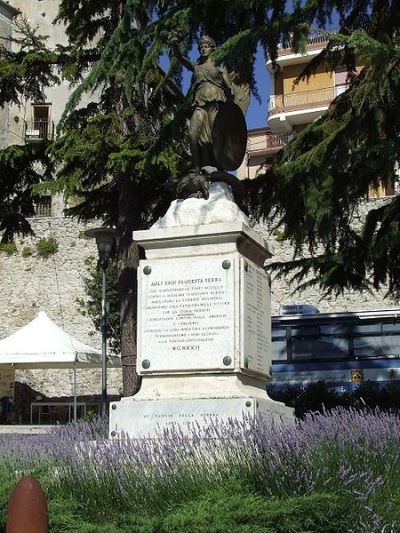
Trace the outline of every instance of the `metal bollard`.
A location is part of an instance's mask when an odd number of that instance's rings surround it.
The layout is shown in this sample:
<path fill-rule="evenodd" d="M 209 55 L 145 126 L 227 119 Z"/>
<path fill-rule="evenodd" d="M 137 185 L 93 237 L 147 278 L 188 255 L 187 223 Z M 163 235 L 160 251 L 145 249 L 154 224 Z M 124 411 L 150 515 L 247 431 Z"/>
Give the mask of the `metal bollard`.
<path fill-rule="evenodd" d="M 12 493 L 8 507 L 7 524 L 6 533 L 48 533 L 48 513 L 46 497 L 40 484 L 35 478 L 28 476 L 24 476 L 17 484 Z"/>

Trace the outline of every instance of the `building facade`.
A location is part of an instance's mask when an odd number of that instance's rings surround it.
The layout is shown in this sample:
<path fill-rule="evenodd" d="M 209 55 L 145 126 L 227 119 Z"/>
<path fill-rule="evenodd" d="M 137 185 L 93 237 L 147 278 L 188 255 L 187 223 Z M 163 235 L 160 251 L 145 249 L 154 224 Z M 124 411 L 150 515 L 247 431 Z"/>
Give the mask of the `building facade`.
<path fill-rule="evenodd" d="M 291 48 L 280 48 L 275 67 L 270 60 L 267 65 L 270 81 L 270 95 L 268 103 L 267 116 L 268 127 L 248 131 L 248 143 L 245 158 L 237 173 L 240 179 L 252 179 L 267 168 L 276 154 L 298 133 L 327 110 L 333 99 L 347 88 L 348 80 L 348 71 L 342 67 L 331 69 L 319 66 L 313 76 L 295 83 L 308 63 L 324 49 L 327 43 L 325 36 L 317 34 L 310 38 L 304 54 L 294 53 Z M 318 286 L 306 290 L 301 293 L 292 291 L 296 288 L 290 285 L 286 279 L 274 279 L 272 287 L 272 314 L 279 314 L 283 305 L 309 304 L 318 308 L 323 312 L 337 312 L 355 310 L 373 310 L 389 307 L 398 303 L 384 298 L 384 291 L 372 295 L 349 292 L 339 297 L 328 297 L 323 295 Z M 255 226 L 273 243 L 275 252 L 273 261 L 288 261 L 292 259 L 293 251 L 290 243 L 283 237 L 285 233 L 262 224 Z M 380 205 L 391 197 L 395 192 L 394 187 L 381 187 L 376 190 L 371 189 L 367 198 L 355 215 L 355 223 L 361 223 L 369 210 Z M 357 70 L 362 69 L 359 63 Z"/>
<path fill-rule="evenodd" d="M 62 195 L 43 195 L 36 205 L 36 216 L 29 220 L 34 234 L 25 238 L 16 237 L 14 249 L 0 249 L 0 339 L 9 335 L 32 320 L 42 310 L 62 328 L 74 337 L 89 345 L 101 348 L 101 334 L 96 331 L 90 318 L 81 313 L 78 301 L 87 299 L 83 279 L 95 268 L 98 254 L 94 240 L 85 237 L 86 225 L 63 215 L 65 205 Z M 23 100 L 19 106 L 12 104 L 1 109 L 0 138 L 3 147 L 13 144 L 20 145 L 53 138 L 70 92 L 68 84 L 64 82 L 60 85 L 47 89 L 44 102 Z M 20 370 L 16 371 L 17 411 L 17 419 L 29 421 L 29 402 L 37 397 L 58 398 L 72 398 L 74 385 L 72 370 L 48 369 L 44 370 Z M 11 24 L 15 16 L 25 16 L 32 27 L 38 27 L 39 34 L 48 36 L 48 45 L 52 47 L 59 43 L 67 44 L 63 26 L 52 24 L 58 10 L 58 2 L 53 0 L 10 0 L 10 5 L 0 0 L 0 34 L 9 36 L 18 29 Z M 82 369 L 77 372 L 77 393 L 80 398 L 101 398 L 101 368 L 92 370 Z M 121 369 L 109 369 L 108 390 L 114 397 L 122 393 Z M 54 252 L 47 256 L 40 253 L 39 241 L 51 239 L 54 244 Z M 97 226 L 97 221 L 87 226 Z"/>
<path fill-rule="evenodd" d="M 291 48 L 280 48 L 275 67 L 270 60 L 266 64 L 269 75 L 270 96 L 268 101 L 267 116 L 268 127 L 250 130 L 248 134 L 248 144 L 245 158 L 238 172 L 238 178 L 253 178 L 267 166 L 273 156 L 290 141 L 290 139 L 328 110 L 330 104 L 334 98 L 346 90 L 349 80 L 348 72 L 345 66 L 338 66 L 333 69 L 323 66 L 319 66 L 313 75 L 304 80 L 296 81 L 310 61 L 323 51 L 327 43 L 325 35 L 316 34 L 310 37 L 305 53 L 301 54 L 293 52 Z M 370 189 L 368 198 L 380 198 L 393 195 L 395 191 L 393 186 L 381 186 L 376 190 Z M 356 64 L 356 72 L 362 69 L 362 64 Z"/>
<path fill-rule="evenodd" d="M 11 37 L 13 20 L 17 15 L 18 11 L 7 3 L 2 0 L 0 0 L 0 33 L 1 45 L 8 49 L 11 49 L 11 43 L 8 39 Z M 9 104 L 6 104 L 2 107 L 0 107 L 0 148 L 6 147 L 10 142 L 9 136 L 10 134 L 10 121 Z"/>

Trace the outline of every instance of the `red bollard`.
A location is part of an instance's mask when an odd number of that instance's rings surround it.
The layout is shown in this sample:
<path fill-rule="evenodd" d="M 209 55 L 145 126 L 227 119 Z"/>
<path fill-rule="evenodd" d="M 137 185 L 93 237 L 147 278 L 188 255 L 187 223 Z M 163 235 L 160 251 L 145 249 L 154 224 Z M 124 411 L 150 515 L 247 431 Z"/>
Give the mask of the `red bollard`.
<path fill-rule="evenodd" d="M 40 484 L 35 478 L 28 476 L 24 476 L 18 483 L 12 492 L 8 508 L 7 525 L 6 533 L 48 533 L 48 513 L 46 497 Z"/>

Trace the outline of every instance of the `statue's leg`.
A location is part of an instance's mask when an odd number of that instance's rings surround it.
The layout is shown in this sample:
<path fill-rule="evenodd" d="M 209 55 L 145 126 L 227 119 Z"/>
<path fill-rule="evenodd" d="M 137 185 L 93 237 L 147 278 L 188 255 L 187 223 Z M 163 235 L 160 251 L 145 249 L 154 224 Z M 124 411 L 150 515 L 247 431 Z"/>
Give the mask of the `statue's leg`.
<path fill-rule="evenodd" d="M 207 120 L 207 113 L 204 109 L 197 107 L 199 108 L 195 108 L 191 117 L 189 127 L 189 137 L 192 159 L 192 170 L 200 171 L 201 166 L 201 150 L 199 142 L 202 131 Z"/>

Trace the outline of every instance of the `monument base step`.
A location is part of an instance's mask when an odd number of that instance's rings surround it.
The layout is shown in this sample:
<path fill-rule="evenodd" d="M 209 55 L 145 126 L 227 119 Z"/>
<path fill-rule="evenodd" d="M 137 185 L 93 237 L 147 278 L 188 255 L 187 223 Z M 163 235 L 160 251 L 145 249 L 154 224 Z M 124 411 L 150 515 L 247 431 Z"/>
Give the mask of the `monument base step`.
<path fill-rule="evenodd" d="M 267 397 L 246 396 L 248 397 L 216 398 L 166 399 L 152 400 L 140 400 L 133 397 L 123 398 L 120 402 L 116 402 L 111 405 L 110 418 L 110 438 L 120 438 L 123 433 L 131 438 L 153 438 L 162 437 L 163 430 L 178 423 L 183 432 L 189 433 L 194 423 L 204 427 L 215 424 L 217 420 L 223 422 L 232 418 L 241 419 L 248 416 L 253 417 L 260 415 L 275 423 L 287 424 L 293 422 L 293 409 L 286 406 L 280 402 L 276 402 Z"/>

